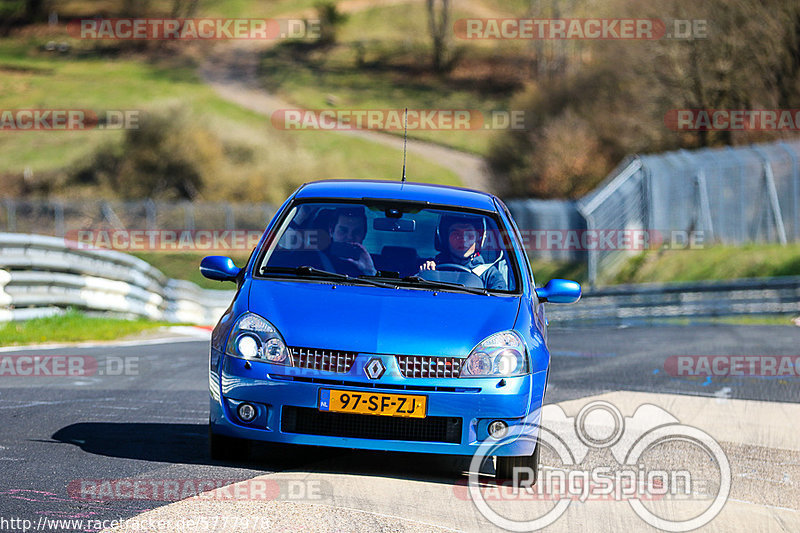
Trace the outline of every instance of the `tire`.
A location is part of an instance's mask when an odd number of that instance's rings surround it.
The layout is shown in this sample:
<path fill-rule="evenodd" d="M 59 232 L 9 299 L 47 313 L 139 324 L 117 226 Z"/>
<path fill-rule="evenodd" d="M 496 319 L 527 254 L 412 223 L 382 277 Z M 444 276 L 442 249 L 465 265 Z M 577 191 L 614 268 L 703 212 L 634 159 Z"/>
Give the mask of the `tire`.
<path fill-rule="evenodd" d="M 538 470 L 540 451 L 538 440 L 534 452 L 529 456 L 496 456 L 496 461 L 495 468 L 497 481 L 503 480 L 514 481 L 514 469 L 521 468 L 531 469 L 533 473 L 532 485 L 536 483 L 538 478 Z M 522 479 L 527 480 L 527 476 L 523 476 Z"/>
<path fill-rule="evenodd" d="M 214 460 L 218 460 L 247 459 L 249 451 L 249 441 L 221 435 L 215 434 L 209 424 L 208 433 L 208 443 L 209 455 Z"/>

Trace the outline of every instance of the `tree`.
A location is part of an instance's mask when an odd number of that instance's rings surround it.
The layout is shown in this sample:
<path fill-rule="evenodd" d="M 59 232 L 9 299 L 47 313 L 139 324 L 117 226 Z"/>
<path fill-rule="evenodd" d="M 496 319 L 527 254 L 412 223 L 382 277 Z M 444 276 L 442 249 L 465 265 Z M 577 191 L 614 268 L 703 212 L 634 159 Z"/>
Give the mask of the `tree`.
<path fill-rule="evenodd" d="M 199 0 L 173 0 L 171 15 L 171 18 L 190 18 L 194 16 L 198 7 Z"/>
<path fill-rule="evenodd" d="M 46 19 L 47 11 L 50 2 L 47 0 L 0 0 L 0 35 L 7 35 L 11 28 L 16 25 L 24 24 L 28 24 Z"/>
<path fill-rule="evenodd" d="M 45 0 L 25 0 L 25 18 L 26 22 L 33 22 L 41 20 L 45 18 L 47 14 L 47 7 L 48 2 Z"/>
<path fill-rule="evenodd" d="M 496 137 L 489 155 L 490 165 L 509 194 L 547 196 L 580 195 L 628 154 L 767 141 L 789 133 L 769 131 L 736 130 L 674 131 L 664 121 L 673 110 L 689 109 L 726 110 L 793 109 L 800 107 L 800 3 L 781 0 L 707 0 L 703 2 L 663 0 L 657 4 L 620 0 L 609 0 L 594 17 L 612 17 L 621 11 L 633 18 L 664 20 L 665 37 L 651 40 L 597 40 L 584 43 L 591 59 L 564 70 L 547 69 L 549 76 L 540 76 L 512 106 L 525 111 L 527 131 L 505 131 Z M 695 30 L 703 30 L 695 22 L 707 21 L 707 34 L 683 38 L 665 36 L 676 29 L 672 21 L 690 22 Z"/>
<path fill-rule="evenodd" d="M 318 39 L 318 43 L 324 45 L 331 45 L 336 43 L 338 28 L 347 20 L 347 16 L 338 10 L 337 5 L 333 2 L 326 2 L 317 4 L 316 8 L 320 26 L 320 34 Z"/>
<path fill-rule="evenodd" d="M 428 17 L 429 29 L 433 45 L 432 65 L 435 72 L 441 72 L 445 69 L 449 45 L 449 34 L 450 4 L 449 0 L 427 0 Z"/>

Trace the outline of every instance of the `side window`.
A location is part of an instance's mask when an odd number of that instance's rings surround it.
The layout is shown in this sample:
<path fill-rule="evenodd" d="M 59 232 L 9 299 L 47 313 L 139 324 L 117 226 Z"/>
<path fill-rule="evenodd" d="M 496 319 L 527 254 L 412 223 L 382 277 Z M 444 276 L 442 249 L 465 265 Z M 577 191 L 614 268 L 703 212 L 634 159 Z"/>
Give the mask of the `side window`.
<path fill-rule="evenodd" d="M 503 202 L 499 201 L 504 213 L 510 222 L 511 226 L 520 245 L 524 242 L 516 223 L 507 207 Z M 522 252 L 525 258 L 525 263 L 527 267 L 527 272 L 532 286 L 536 287 L 535 284 L 532 267 L 530 261 L 527 251 L 523 248 Z"/>

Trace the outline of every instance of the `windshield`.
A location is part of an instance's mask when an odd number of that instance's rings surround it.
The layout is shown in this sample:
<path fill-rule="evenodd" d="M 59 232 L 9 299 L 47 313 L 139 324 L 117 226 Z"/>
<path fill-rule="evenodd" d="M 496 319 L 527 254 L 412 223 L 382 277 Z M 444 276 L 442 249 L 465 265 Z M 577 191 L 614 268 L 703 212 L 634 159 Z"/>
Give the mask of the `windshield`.
<path fill-rule="evenodd" d="M 257 275 L 291 275 L 306 278 L 317 278 L 332 274 L 341 280 L 366 280 L 378 278 L 394 286 L 409 285 L 475 292 L 517 292 L 516 264 L 507 233 L 501 230 L 495 217 L 488 214 L 399 203 L 376 204 L 319 202 L 297 204 L 290 209 L 258 266 Z"/>

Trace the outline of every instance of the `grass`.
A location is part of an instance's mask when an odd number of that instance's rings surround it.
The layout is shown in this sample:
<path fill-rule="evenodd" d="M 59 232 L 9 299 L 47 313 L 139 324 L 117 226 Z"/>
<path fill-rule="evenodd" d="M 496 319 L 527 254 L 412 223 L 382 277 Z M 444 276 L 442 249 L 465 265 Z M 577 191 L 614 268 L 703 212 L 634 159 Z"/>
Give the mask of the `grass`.
<path fill-rule="evenodd" d="M 638 283 L 664 281 L 683 282 L 800 275 L 800 244 L 796 243 L 785 246 L 774 244 L 752 244 L 739 247 L 727 246 L 714 246 L 704 249 L 651 251 L 629 259 L 613 279 L 613 283 Z"/>
<path fill-rule="evenodd" d="M 795 326 L 793 321 L 797 315 L 733 315 L 735 316 L 717 317 L 713 317 L 706 319 L 696 319 L 694 323 L 701 322 L 705 322 L 714 324 L 729 325 L 776 325 Z"/>
<path fill-rule="evenodd" d="M 697 281 L 788 276 L 800 276 L 800 242 L 784 246 L 773 244 L 750 244 L 739 247 L 731 246 L 713 246 L 704 249 L 684 250 L 656 250 L 643 253 L 627 259 L 614 275 L 600 280 L 602 285 L 657 282 L 693 282 Z M 531 259 L 537 283 L 542 284 L 555 277 L 570 279 L 585 283 L 589 280 L 586 262 L 550 262 Z"/>
<path fill-rule="evenodd" d="M 584 283 L 587 281 L 588 270 L 586 263 L 570 262 L 558 262 L 540 261 L 535 259 L 531 259 L 531 264 L 533 269 L 534 277 L 538 286 L 542 286 L 552 279 L 567 279 Z"/>
<path fill-rule="evenodd" d="M 140 318 L 131 320 L 116 318 L 91 317 L 74 310 L 68 310 L 66 314 L 42 318 L 37 318 L 25 321 L 11 322 L 0 325 L 0 346 L 5 346 L 52 342 L 72 342 L 94 340 L 112 340 L 170 324 L 166 322 L 161 322 Z"/>
<path fill-rule="evenodd" d="M 245 17 L 249 18 L 272 17 L 287 13 L 293 13 L 304 8 L 313 7 L 319 0 L 200 0 L 197 16 L 206 17 Z M 119 16 L 123 5 L 122 0 L 64 0 L 59 3 L 59 14 L 63 18 L 90 16 L 100 13 Z M 169 15 L 173 2 L 150 2 L 151 9 L 161 9 L 163 16 Z"/>
<path fill-rule="evenodd" d="M 202 0 L 199 11 L 205 16 L 258 18 L 263 17 L 274 17 L 284 15 L 289 16 L 314 7 L 320 0 L 273 0 L 269 1 L 259 0 Z"/>
<path fill-rule="evenodd" d="M 800 275 L 800 243 L 784 247 L 777 245 L 752 245 L 741 247 L 714 247 L 702 250 L 678 250 L 648 253 L 636 256 L 628 260 L 610 284 L 661 282 L 683 282 L 794 275 Z M 201 277 L 198 268 L 200 260 L 207 254 L 199 253 L 163 253 L 153 252 L 134 254 L 155 266 L 169 277 L 190 280 L 205 288 L 224 289 L 230 286 Z M 543 261 L 532 258 L 531 262 L 537 285 L 542 286 L 553 278 L 571 279 L 583 284 L 588 283 L 586 262 L 555 262 Z M 250 254 L 235 254 L 231 256 L 238 266 L 243 266 Z"/>
<path fill-rule="evenodd" d="M 210 254 L 185 252 L 177 253 L 146 252 L 148 253 L 137 253 L 131 254 L 146 261 L 170 278 L 187 280 L 197 284 L 202 288 L 222 290 L 235 288 L 233 283 L 214 281 L 203 277 L 199 271 L 199 265 L 202 258 Z M 237 266 L 243 267 L 249 258 L 249 254 L 228 254 Z"/>
<path fill-rule="evenodd" d="M 245 143 L 259 154 L 261 163 L 258 167 L 234 167 L 231 174 L 248 177 L 253 201 L 280 201 L 299 184 L 308 180 L 328 177 L 391 178 L 399 175 L 402 158 L 400 150 L 335 133 L 280 131 L 271 126 L 268 118 L 225 101 L 197 78 L 193 65 L 184 59 L 153 61 L 113 58 L 76 50 L 70 57 L 41 52 L 41 44 L 52 37 L 28 37 L 0 40 L 0 109 L 56 108 L 61 109 L 129 109 L 146 111 L 178 104 L 189 107 L 194 118 L 225 142 Z M 107 130 L 67 132 L 15 132 L 0 134 L 0 174 L 21 175 L 26 166 L 36 173 L 63 171 L 82 160 L 102 143 L 120 141 L 122 132 Z M 415 169 L 415 179 L 435 183 L 461 185 L 460 179 L 454 173 L 426 159 L 411 156 L 409 166 Z M 215 183 L 211 191 L 225 193 L 225 183 Z M 87 43 L 74 43 L 77 48 Z M 214 195 L 213 200 L 226 199 Z"/>
<path fill-rule="evenodd" d="M 653 318 L 643 319 L 643 322 L 650 322 L 664 325 L 677 326 L 716 325 L 733 325 L 756 326 L 795 326 L 794 321 L 797 315 L 787 314 L 782 315 L 737 315 L 710 317 L 679 317 Z"/>
<path fill-rule="evenodd" d="M 501 53 L 484 45 L 454 40 L 453 46 L 461 56 L 453 71 L 443 75 L 435 75 L 429 68 L 431 54 L 427 25 L 427 12 L 423 5 L 413 2 L 366 9 L 351 13 L 339 31 L 338 44 L 329 48 L 300 50 L 292 43 L 285 43 L 267 50 L 262 57 L 262 81 L 266 87 L 297 106 L 309 109 L 345 108 L 366 109 L 409 109 L 478 110 L 487 121 L 497 112 L 507 112 L 513 95 L 522 85 L 518 64 L 506 63 L 510 47 L 519 43 L 505 43 Z M 410 130 L 408 136 L 483 155 L 488 154 L 491 141 L 497 131 L 492 129 L 444 130 Z M 470 16 L 470 11 L 453 8 L 453 20 Z M 403 131 L 392 131 L 400 136 Z"/>

